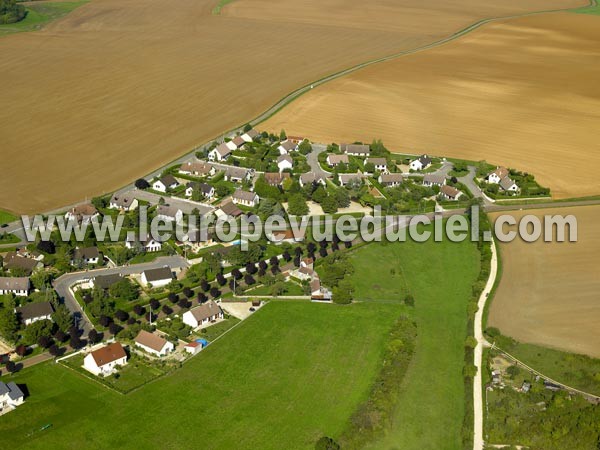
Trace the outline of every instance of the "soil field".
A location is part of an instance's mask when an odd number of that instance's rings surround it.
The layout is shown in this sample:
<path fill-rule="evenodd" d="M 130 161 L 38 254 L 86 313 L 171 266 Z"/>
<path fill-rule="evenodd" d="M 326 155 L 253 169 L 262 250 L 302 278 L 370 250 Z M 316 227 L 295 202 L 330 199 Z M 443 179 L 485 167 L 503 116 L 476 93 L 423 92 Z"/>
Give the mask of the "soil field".
<path fill-rule="evenodd" d="M 291 134 L 301 134 L 320 141 L 369 141 L 379 137 L 394 151 L 409 153 L 429 153 L 506 165 L 535 174 L 540 183 L 551 188 L 554 198 L 565 198 L 600 194 L 600 186 L 594 176 L 600 169 L 600 142 L 597 138 L 597 126 L 600 121 L 600 18 L 592 15 L 568 13 L 551 13 L 490 23 L 443 46 L 371 66 L 316 88 L 288 106 L 264 124 L 265 128 L 284 129 Z"/>
<path fill-rule="evenodd" d="M 585 5 L 585 0 L 512 0 L 501 2 L 466 0 L 417 2 L 380 0 L 311 1 L 285 0 L 274 2 L 239 0 L 226 6 L 220 15 L 211 15 L 216 0 L 183 0 L 168 4 L 155 0 L 93 0 L 40 32 L 14 34 L 0 38 L 0 81 L 4 87 L 0 112 L 1 155 L 4 169 L 0 181 L 0 208 L 21 212 L 45 211 L 117 188 L 157 168 L 203 142 L 258 115 L 295 88 L 358 63 L 426 44 L 469 25 L 479 18 L 521 13 L 527 11 Z"/>
<path fill-rule="evenodd" d="M 598 358 L 600 354 L 600 334 L 598 327 L 600 320 L 600 303 L 597 296 L 600 291 L 600 278 L 598 274 L 598 255 L 600 251 L 600 230 L 597 225 L 600 218 L 600 205 L 571 208 L 557 208 L 514 213 L 517 219 L 526 214 L 534 214 L 540 217 L 547 214 L 573 214 L 578 220 L 578 243 L 527 243 L 516 241 L 500 245 L 502 260 L 502 278 L 489 311 L 488 326 L 498 327 L 504 334 L 526 343 L 538 344 L 572 352 L 585 354 Z"/>

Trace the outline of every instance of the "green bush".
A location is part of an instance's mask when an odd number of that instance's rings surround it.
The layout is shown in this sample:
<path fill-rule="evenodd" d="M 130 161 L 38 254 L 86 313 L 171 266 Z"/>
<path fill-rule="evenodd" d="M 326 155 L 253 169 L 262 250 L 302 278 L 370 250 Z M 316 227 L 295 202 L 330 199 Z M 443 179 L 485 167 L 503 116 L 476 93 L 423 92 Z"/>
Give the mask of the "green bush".
<path fill-rule="evenodd" d="M 0 0 L 0 24 L 8 24 L 18 22 L 24 19 L 27 13 L 23 5 L 17 4 L 15 0 Z"/>

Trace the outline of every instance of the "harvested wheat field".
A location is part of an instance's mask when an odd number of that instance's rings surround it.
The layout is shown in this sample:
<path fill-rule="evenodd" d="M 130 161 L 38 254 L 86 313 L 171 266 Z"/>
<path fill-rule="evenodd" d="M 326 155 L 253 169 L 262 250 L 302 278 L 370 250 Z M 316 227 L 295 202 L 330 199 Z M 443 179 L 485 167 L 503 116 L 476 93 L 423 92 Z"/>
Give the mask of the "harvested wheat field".
<path fill-rule="evenodd" d="M 523 342 L 543 345 L 600 358 L 600 334 L 597 327 L 600 322 L 600 278 L 598 272 L 598 255 L 600 251 L 600 230 L 597 225 L 600 220 L 600 205 L 570 208 L 557 208 L 514 213 L 517 220 L 528 213 L 541 217 L 547 214 L 575 215 L 578 223 L 578 242 L 574 243 L 528 243 L 518 240 L 500 245 L 503 271 L 501 281 L 490 308 L 488 325 L 499 328 L 503 333 Z"/>
<path fill-rule="evenodd" d="M 600 185 L 595 177 L 600 169 L 600 142 L 597 131 L 600 118 L 600 17 L 591 15 L 568 13 L 552 13 L 494 22 L 449 43 L 429 50 L 371 66 L 317 88 L 291 104 L 264 124 L 265 128 L 284 129 L 292 134 L 302 134 L 320 141 L 370 141 L 379 137 L 394 151 L 413 153 L 423 152 L 475 160 L 483 159 L 533 173 L 541 184 L 551 188 L 554 197 L 563 198 L 600 194 Z"/>
<path fill-rule="evenodd" d="M 428 2 L 376 0 L 277 1 L 239 0 L 227 6 L 219 17 L 210 14 L 216 0 L 180 0 L 172 4 L 154 0 L 94 0 L 40 32 L 15 34 L 0 38 L 0 80 L 4 88 L 0 113 L 0 128 L 3 169 L 0 179 L 0 208 L 21 212 L 45 211 L 120 187 L 231 128 L 257 116 L 289 92 L 314 80 L 361 62 L 419 46 L 452 33 L 483 17 L 516 14 L 534 10 L 585 5 L 585 0 L 510 0 L 501 2 L 466 0 L 432 0 Z M 380 22 L 386 26 L 372 26 Z"/>

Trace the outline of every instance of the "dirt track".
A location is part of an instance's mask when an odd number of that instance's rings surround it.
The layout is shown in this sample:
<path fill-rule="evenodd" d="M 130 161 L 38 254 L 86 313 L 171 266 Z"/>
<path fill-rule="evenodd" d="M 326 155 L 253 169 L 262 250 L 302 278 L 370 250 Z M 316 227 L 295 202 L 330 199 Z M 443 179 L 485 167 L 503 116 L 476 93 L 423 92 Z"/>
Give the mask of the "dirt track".
<path fill-rule="evenodd" d="M 392 149 L 413 153 L 425 152 L 477 160 L 484 159 L 534 173 L 542 184 L 551 187 L 556 198 L 600 194 L 600 185 L 594 176 L 600 169 L 600 142 L 597 138 L 597 125 L 600 121 L 600 52 L 597 44 L 600 39 L 600 19 L 596 16 L 568 13 L 555 13 L 521 18 L 490 24 L 440 47 L 371 66 L 317 88 L 302 97 L 266 122 L 265 127 L 277 129 L 284 128 L 291 134 L 303 134 L 321 141 L 370 140 L 381 137 Z"/>
<path fill-rule="evenodd" d="M 519 241 L 500 245 L 502 260 L 502 274 L 501 281 L 490 308 L 488 325 L 498 327 L 503 333 L 523 342 L 539 344 L 577 353 L 587 354 L 594 357 L 600 357 L 600 335 L 597 330 L 600 319 L 600 303 L 597 296 L 600 291 L 600 279 L 598 275 L 598 254 L 600 250 L 600 231 L 597 225 L 600 218 L 600 205 L 570 208 L 559 208 L 513 213 L 518 219 L 526 214 L 534 214 L 539 217 L 548 214 L 572 214 L 577 218 L 579 242 L 575 243 L 526 243 Z"/>
<path fill-rule="evenodd" d="M 94 0 L 41 32 L 15 34 L 0 39 L 0 80 L 4 87 L 0 115 L 1 155 L 4 169 L 0 181 L 0 208 L 21 212 L 45 211 L 114 189 L 158 167 L 197 145 L 261 113 L 290 91 L 306 83 L 355 64 L 427 43 L 452 33 L 483 17 L 512 14 L 531 10 L 582 5 L 585 0 L 514 0 L 484 4 L 475 0 L 431 1 L 423 8 L 422 2 L 377 0 L 368 3 L 358 0 L 333 1 L 285 0 L 275 3 L 256 0 L 238 0 L 217 17 L 210 14 L 215 0 L 183 0 L 171 5 L 155 0 Z"/>

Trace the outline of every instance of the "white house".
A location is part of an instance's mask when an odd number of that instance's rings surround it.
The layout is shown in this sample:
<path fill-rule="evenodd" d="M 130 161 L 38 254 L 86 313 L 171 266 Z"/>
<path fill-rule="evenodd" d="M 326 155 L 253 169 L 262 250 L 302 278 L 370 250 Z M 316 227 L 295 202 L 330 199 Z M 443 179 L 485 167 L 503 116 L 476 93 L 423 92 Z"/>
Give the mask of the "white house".
<path fill-rule="evenodd" d="M 255 207 L 259 202 L 259 197 L 256 193 L 252 192 L 245 191 L 240 189 L 237 189 L 232 196 L 232 200 L 234 204 L 239 204 L 250 207 Z"/>
<path fill-rule="evenodd" d="M 208 153 L 208 158 L 212 161 L 224 161 L 228 159 L 232 152 L 232 149 L 228 147 L 225 143 L 220 144 Z"/>
<path fill-rule="evenodd" d="M 203 348 L 202 344 L 198 342 L 194 341 L 185 345 L 184 349 L 189 353 L 192 355 L 194 355 L 200 352 Z"/>
<path fill-rule="evenodd" d="M 87 247 L 85 248 L 76 248 L 74 252 L 72 261 L 71 262 L 72 265 L 78 264 L 80 262 L 84 264 L 97 264 L 101 259 L 101 254 L 97 247 Z"/>
<path fill-rule="evenodd" d="M 141 329 L 139 333 L 135 339 L 135 345 L 141 348 L 145 351 L 149 353 L 153 354 L 157 356 L 162 356 L 174 350 L 174 346 L 172 342 L 170 342 L 163 338 L 157 335 Z"/>
<path fill-rule="evenodd" d="M 142 239 L 141 236 L 139 241 L 134 238 L 136 237 L 131 237 L 127 236 L 125 243 L 126 248 L 133 249 L 137 247 L 138 243 L 144 251 L 149 252 L 156 252 L 162 250 L 162 243 L 152 238 L 148 238 L 147 236 Z"/>
<path fill-rule="evenodd" d="M 192 175 L 201 177 L 208 176 L 212 176 L 215 174 L 216 170 L 214 166 L 210 164 L 203 161 L 193 161 L 182 164 L 179 169 L 179 173 L 186 175 Z"/>
<path fill-rule="evenodd" d="M 286 140 L 282 142 L 281 142 L 278 148 L 280 155 L 284 155 L 290 153 L 288 152 L 293 151 L 297 149 L 298 145 L 292 141 L 290 140 Z"/>
<path fill-rule="evenodd" d="M 99 216 L 97 209 L 92 204 L 88 203 L 74 207 L 68 211 L 65 215 L 65 219 L 68 221 L 73 221 L 80 224 L 90 224 L 92 219 Z"/>
<path fill-rule="evenodd" d="M 159 268 L 146 270 L 142 273 L 141 278 L 142 283 L 147 286 L 150 285 L 155 288 L 165 286 L 169 284 L 173 279 L 173 274 L 171 268 L 167 266 Z"/>
<path fill-rule="evenodd" d="M 117 341 L 90 353 L 84 358 L 84 368 L 95 375 L 99 376 L 100 375 L 104 376 L 111 375 L 119 366 L 123 366 L 127 364 L 127 355 L 122 345 Z"/>
<path fill-rule="evenodd" d="M 22 306 L 15 309 L 15 312 L 23 323 L 23 324 L 27 326 L 31 324 L 40 320 L 52 320 L 52 315 L 54 311 L 52 306 L 50 302 L 36 302 L 34 303 L 28 303 Z"/>
<path fill-rule="evenodd" d="M 179 186 L 179 182 L 175 178 L 173 175 L 168 174 L 153 182 L 152 188 L 156 191 L 164 193 L 169 189 L 173 189 Z"/>
<path fill-rule="evenodd" d="M 109 205 L 109 209 L 116 209 L 127 212 L 135 210 L 138 206 L 138 200 L 135 198 L 130 196 L 115 194 L 111 198 Z"/>
<path fill-rule="evenodd" d="M 501 180 L 499 184 L 501 188 L 502 189 L 507 192 L 518 192 L 519 188 L 517 184 L 510 178 L 507 176 Z"/>
<path fill-rule="evenodd" d="M 293 159 L 288 155 L 281 155 L 281 156 L 277 158 L 277 164 L 280 172 L 282 172 L 287 169 L 292 169 L 293 165 Z"/>
<path fill-rule="evenodd" d="M 347 154 L 338 155 L 336 154 L 329 154 L 326 159 L 327 165 L 330 167 L 334 167 L 342 163 L 345 164 L 349 164 L 349 159 Z"/>
<path fill-rule="evenodd" d="M 230 140 L 230 141 L 225 142 L 225 145 L 232 151 L 237 149 L 237 145 L 232 141 L 234 140 Z"/>
<path fill-rule="evenodd" d="M 259 134 L 256 130 L 252 129 L 244 133 L 240 136 L 245 142 L 253 142 L 253 141 Z"/>
<path fill-rule="evenodd" d="M 341 186 L 346 186 L 348 183 L 353 182 L 362 183 L 362 182 L 365 177 L 365 175 L 359 172 L 357 173 L 349 173 L 351 174 L 342 173 L 338 174 L 338 179 Z"/>
<path fill-rule="evenodd" d="M 369 156 L 371 151 L 369 145 L 363 144 L 341 144 L 340 147 L 341 151 L 348 155 L 357 156 L 363 156 L 361 157 Z"/>
<path fill-rule="evenodd" d="M 13 294 L 17 296 L 25 296 L 29 295 L 30 287 L 30 282 L 28 277 L 0 277 L 0 295 Z"/>
<path fill-rule="evenodd" d="M 365 158 L 364 160 L 364 164 L 373 164 L 376 170 L 380 172 L 387 172 L 387 162 L 386 158 Z"/>
<path fill-rule="evenodd" d="M 310 172 L 302 174 L 301 173 L 299 180 L 299 184 L 303 187 L 308 184 L 316 183 L 320 184 L 324 186 L 326 185 L 326 182 L 324 178 L 315 174 L 314 172 Z"/>
<path fill-rule="evenodd" d="M 240 149 L 244 146 L 246 142 L 240 135 L 236 136 L 230 141 L 236 146 L 236 149 Z"/>
<path fill-rule="evenodd" d="M 418 158 L 410 162 L 409 167 L 411 169 L 415 171 L 419 171 L 423 170 L 427 168 L 431 165 L 431 158 L 424 154 Z"/>
<path fill-rule="evenodd" d="M 384 173 L 379 175 L 378 180 L 381 185 L 385 187 L 392 187 L 399 186 L 403 181 L 403 177 L 401 173 Z"/>
<path fill-rule="evenodd" d="M 428 186 L 440 186 L 440 187 L 446 184 L 446 179 L 444 175 L 438 174 L 426 174 L 423 178 L 423 185 Z"/>
<path fill-rule="evenodd" d="M 213 301 L 211 300 L 203 304 L 184 313 L 182 319 L 184 324 L 188 325 L 194 329 L 224 317 L 222 309 Z"/>
<path fill-rule="evenodd" d="M 240 183 L 250 178 L 252 173 L 250 170 L 242 168 L 236 167 L 230 167 L 225 171 L 224 178 L 225 181 L 238 182 Z"/>
<path fill-rule="evenodd" d="M 183 211 L 176 207 L 168 205 L 158 205 L 156 212 L 156 217 L 166 222 L 171 222 L 180 223 L 183 218 Z"/>
<path fill-rule="evenodd" d="M 12 410 L 24 402 L 24 394 L 17 385 L 13 382 L 5 383 L 0 381 L 0 415 L 7 412 Z"/>
<path fill-rule="evenodd" d="M 445 185 L 444 185 L 440 187 L 440 196 L 444 199 L 449 200 L 453 200 L 451 201 L 457 200 L 462 196 L 462 192 L 459 190 L 451 186 Z"/>
<path fill-rule="evenodd" d="M 213 187 L 206 183 L 191 182 L 186 185 L 186 189 L 185 194 L 188 197 L 192 197 L 194 190 L 199 190 L 202 195 L 209 200 L 213 198 L 215 194 L 215 191 Z"/>
<path fill-rule="evenodd" d="M 492 172 L 488 174 L 486 178 L 487 178 L 488 183 L 493 184 L 499 184 L 501 180 L 508 176 L 509 172 L 507 168 L 499 166 Z"/>

